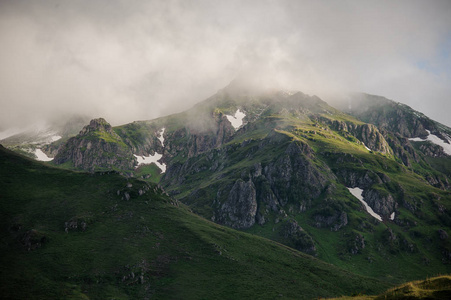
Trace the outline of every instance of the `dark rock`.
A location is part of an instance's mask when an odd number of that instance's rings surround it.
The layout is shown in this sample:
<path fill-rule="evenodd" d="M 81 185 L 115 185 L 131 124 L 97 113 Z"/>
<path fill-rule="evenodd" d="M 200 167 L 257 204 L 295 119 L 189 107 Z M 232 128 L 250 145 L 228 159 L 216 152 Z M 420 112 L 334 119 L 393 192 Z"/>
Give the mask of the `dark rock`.
<path fill-rule="evenodd" d="M 314 244 L 313 240 L 310 235 L 309 235 L 299 226 L 297 222 L 293 220 L 286 221 L 281 227 L 281 233 L 280 231 L 281 236 L 285 238 L 287 244 L 302 252 L 312 255 L 317 256 L 317 250 Z"/>
<path fill-rule="evenodd" d="M 130 199 L 130 194 L 127 192 L 125 192 L 124 195 L 126 201 L 129 201 Z"/>
<path fill-rule="evenodd" d="M 442 147 L 438 145 L 434 144 L 430 142 L 424 142 L 419 148 L 421 152 L 427 156 L 434 157 L 445 157 L 447 156 Z"/>
<path fill-rule="evenodd" d="M 348 224 L 348 220 L 347 213 L 343 211 L 335 210 L 329 207 L 325 207 L 313 216 L 314 222 L 315 220 L 314 226 L 320 228 L 324 228 L 329 227 L 333 231 L 337 231 Z"/>
<path fill-rule="evenodd" d="M 136 161 L 131 148 L 128 147 L 121 138 L 103 118 L 91 120 L 90 124 L 84 127 L 77 136 L 71 138 L 64 144 L 60 148 L 53 161 L 56 164 L 61 164 L 69 162 L 76 168 L 94 172 L 97 168 L 108 169 L 118 168 L 124 170 L 133 169 Z"/>
<path fill-rule="evenodd" d="M 370 170 L 358 171 L 344 167 L 337 170 L 337 174 L 344 182 L 347 187 L 353 188 L 358 187 L 362 189 L 366 189 L 370 187 L 374 184 L 379 184 L 383 182 L 381 178 L 377 174 Z M 384 180 L 390 180 L 385 174 Z"/>
<path fill-rule="evenodd" d="M 257 214 L 256 219 L 257 223 L 260 225 L 264 225 L 266 222 L 264 215 L 260 214 Z"/>
<path fill-rule="evenodd" d="M 362 251 L 365 247 L 365 242 L 364 237 L 360 234 L 356 234 L 350 244 L 351 247 L 349 249 L 350 252 L 355 255 L 362 252 Z"/>
<path fill-rule="evenodd" d="M 363 191 L 363 196 L 366 203 L 372 208 L 374 212 L 387 219 L 388 219 L 392 212 L 397 208 L 397 204 L 394 199 L 392 195 L 388 193 L 384 194 L 379 190 L 373 189 L 367 189 Z"/>
<path fill-rule="evenodd" d="M 392 151 L 388 143 L 383 136 L 379 131 L 375 125 L 369 124 L 356 125 L 355 123 L 342 121 L 338 120 L 332 120 L 322 117 L 321 121 L 329 125 L 331 129 L 342 133 L 346 137 L 353 136 L 362 142 L 362 143 L 373 151 L 376 151 L 385 154 L 391 153 Z"/>
<path fill-rule="evenodd" d="M 222 203 L 216 217 L 217 222 L 223 224 L 236 228 L 248 228 L 254 225 L 257 209 L 256 191 L 253 182 L 250 180 L 246 182 L 240 179 L 238 179 L 231 189 L 226 202 Z"/>
<path fill-rule="evenodd" d="M 67 233 L 70 231 L 78 231 L 76 230 L 86 231 L 88 225 L 85 219 L 83 218 L 82 218 L 75 217 L 70 220 L 64 223 L 65 231 Z"/>

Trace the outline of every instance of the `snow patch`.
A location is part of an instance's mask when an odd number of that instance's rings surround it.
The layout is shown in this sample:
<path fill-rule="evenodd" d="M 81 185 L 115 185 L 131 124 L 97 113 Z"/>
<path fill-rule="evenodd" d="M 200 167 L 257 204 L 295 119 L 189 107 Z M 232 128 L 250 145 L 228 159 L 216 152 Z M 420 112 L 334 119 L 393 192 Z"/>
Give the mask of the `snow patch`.
<path fill-rule="evenodd" d="M 373 211 L 373 210 L 363 199 L 363 190 L 359 188 L 348 188 L 352 195 L 356 197 L 359 201 L 363 203 L 368 213 L 375 218 L 380 221 L 382 221 L 382 217 Z"/>
<path fill-rule="evenodd" d="M 417 137 L 415 138 L 409 138 L 410 141 L 417 141 L 418 142 L 425 141 L 428 139 L 424 139 Z"/>
<path fill-rule="evenodd" d="M 39 161 L 50 161 L 54 159 L 49 157 L 40 149 L 36 149 L 34 152 L 34 153 Z"/>
<path fill-rule="evenodd" d="M 159 135 L 160 135 L 158 138 L 160 141 L 163 147 L 164 147 L 164 142 L 165 140 L 163 134 L 164 136 L 165 128 L 163 128 L 159 131 Z"/>
<path fill-rule="evenodd" d="M 391 216 L 390 214 L 390 220 L 394 220 L 395 216 L 395 212 L 392 212 Z"/>
<path fill-rule="evenodd" d="M 232 125 L 235 129 L 236 130 L 243 125 L 243 120 L 246 115 L 244 115 L 246 114 L 239 109 L 238 109 L 235 114 L 234 116 L 228 115 L 226 115 L 227 118 Z"/>
<path fill-rule="evenodd" d="M 133 155 L 136 157 L 138 162 L 138 166 L 144 164 L 149 164 L 153 163 L 159 167 L 163 174 L 166 170 L 166 164 L 158 162 L 162 157 L 163 155 L 156 152 L 154 153 L 156 154 L 147 156 L 143 156 Z"/>
<path fill-rule="evenodd" d="M 425 130 L 428 132 L 428 137 L 427 135 L 426 139 L 422 139 L 418 137 L 414 138 L 409 138 L 410 141 L 425 141 L 427 140 L 437 145 L 441 146 L 446 154 L 451 156 L 451 145 L 447 139 L 448 143 L 445 142 L 437 136 L 432 134 L 431 133 L 429 130 Z"/>
<path fill-rule="evenodd" d="M 369 148 L 364 144 L 363 144 L 365 148 L 369 151 L 373 151 Z"/>

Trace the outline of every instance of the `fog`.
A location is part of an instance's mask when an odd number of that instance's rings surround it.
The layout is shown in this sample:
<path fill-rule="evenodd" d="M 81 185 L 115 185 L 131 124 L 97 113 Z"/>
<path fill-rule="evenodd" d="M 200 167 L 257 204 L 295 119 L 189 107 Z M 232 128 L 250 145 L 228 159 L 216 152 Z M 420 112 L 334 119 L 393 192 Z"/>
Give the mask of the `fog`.
<path fill-rule="evenodd" d="M 276 1 L 270 0 L 240 1 L 164 1 L 86 0 L 44 1 L 0 0 L 0 129 L 21 125 L 70 113 L 104 117 L 114 125 L 145 119 L 150 119 L 185 110 L 215 93 L 240 75 L 264 78 L 261 82 L 291 90 L 298 90 L 330 100 L 336 95 L 351 91 L 381 95 L 408 105 L 451 127 L 451 1 Z"/>

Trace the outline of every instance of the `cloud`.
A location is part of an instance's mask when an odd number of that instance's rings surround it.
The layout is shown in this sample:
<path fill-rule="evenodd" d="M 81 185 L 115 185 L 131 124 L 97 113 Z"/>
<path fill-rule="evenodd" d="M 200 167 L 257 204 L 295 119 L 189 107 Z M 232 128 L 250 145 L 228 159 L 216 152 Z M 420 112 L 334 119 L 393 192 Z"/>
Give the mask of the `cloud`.
<path fill-rule="evenodd" d="M 449 117 L 443 112 L 450 111 L 451 86 L 450 82 L 451 6 L 449 1 L 396 1 L 253 1 L 105 1 L 4 1 L 0 2 L 0 95 L 0 128 L 68 112 L 102 116 L 115 125 L 140 119 L 149 119 L 184 110 L 213 94 L 240 74 L 265 75 L 274 84 L 329 98 L 335 93 L 350 90 L 378 94 L 407 104 L 450 126 Z"/>

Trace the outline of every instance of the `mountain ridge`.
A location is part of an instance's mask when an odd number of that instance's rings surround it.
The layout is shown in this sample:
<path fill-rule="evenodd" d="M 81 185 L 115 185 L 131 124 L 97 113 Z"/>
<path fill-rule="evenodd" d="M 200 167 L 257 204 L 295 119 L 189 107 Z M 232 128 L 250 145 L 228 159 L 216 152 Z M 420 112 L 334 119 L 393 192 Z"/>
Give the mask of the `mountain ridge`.
<path fill-rule="evenodd" d="M 434 133 L 432 125 L 443 129 L 442 138 L 448 132 L 447 128 L 428 121 L 415 121 L 414 110 L 387 101 L 381 104 L 381 117 L 375 120 L 355 112 L 353 116 L 342 112 L 315 96 L 274 90 L 256 91 L 231 85 L 185 112 L 147 121 L 139 121 L 111 128 L 122 140 L 115 145 L 124 143 L 127 155 L 103 149 L 102 138 L 97 138 L 97 150 L 113 154 L 109 165 L 115 165 L 114 159 L 124 157 L 125 164 L 116 170 L 127 176 L 134 176 L 159 184 L 174 198 L 186 204 L 196 213 L 215 222 L 272 239 L 359 274 L 381 278 L 394 277 L 398 280 L 416 279 L 440 272 L 449 272 L 451 246 L 448 238 L 442 239 L 438 232 L 449 232 L 451 224 L 448 212 L 451 207 L 449 176 L 451 172 L 450 158 L 436 145 L 426 141 L 417 142 L 410 139 L 429 130 Z M 408 113 L 411 121 L 402 123 L 406 130 L 395 132 L 392 110 L 398 106 L 402 109 L 401 120 Z M 139 165 L 136 156 L 151 157 L 158 153 L 161 157 L 158 162 L 167 166 L 164 171 L 155 165 Z M 364 202 L 381 218 L 382 222 L 370 215 L 362 203 L 349 192 L 354 188 L 361 189 Z M 238 111 L 243 113 L 242 125 L 235 128 L 229 120 Z M 83 145 L 77 143 L 66 148 L 80 154 Z M 87 155 L 89 172 L 96 170 L 92 157 Z M 73 161 L 66 159 L 64 167 L 74 168 Z M 109 166 L 98 163 L 98 170 L 107 170 Z M 384 269 L 383 262 L 388 260 L 393 262 Z"/>

